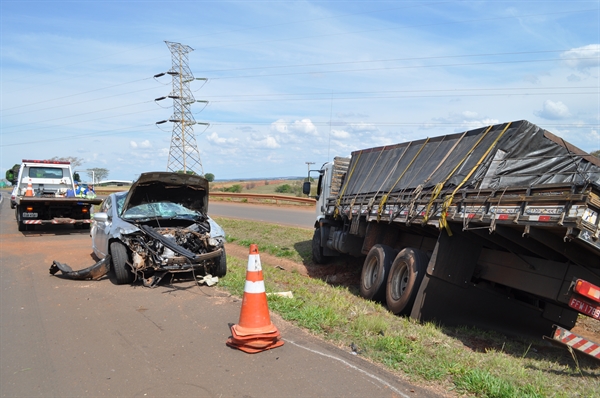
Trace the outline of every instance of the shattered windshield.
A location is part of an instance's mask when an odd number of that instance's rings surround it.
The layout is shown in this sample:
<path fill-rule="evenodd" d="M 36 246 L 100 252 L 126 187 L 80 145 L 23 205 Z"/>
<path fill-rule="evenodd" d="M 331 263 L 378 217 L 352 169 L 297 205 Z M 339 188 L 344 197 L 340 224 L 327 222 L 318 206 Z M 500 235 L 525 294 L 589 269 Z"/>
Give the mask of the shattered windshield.
<path fill-rule="evenodd" d="M 200 213 L 189 209 L 179 204 L 171 202 L 157 202 L 153 203 L 147 203 L 133 207 L 124 212 L 121 219 L 128 220 L 153 219 L 164 219 L 180 218 L 185 219 L 196 219 L 200 217 Z"/>

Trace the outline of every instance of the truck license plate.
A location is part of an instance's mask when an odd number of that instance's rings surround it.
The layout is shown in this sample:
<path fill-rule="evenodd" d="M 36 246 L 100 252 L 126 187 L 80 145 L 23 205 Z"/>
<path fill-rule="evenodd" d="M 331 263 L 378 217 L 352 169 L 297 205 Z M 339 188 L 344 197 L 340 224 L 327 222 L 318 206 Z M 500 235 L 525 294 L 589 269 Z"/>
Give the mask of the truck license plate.
<path fill-rule="evenodd" d="M 38 213 L 29 212 L 25 212 L 24 214 L 23 212 L 23 217 L 26 218 L 36 218 L 38 217 Z"/>
<path fill-rule="evenodd" d="M 600 320 L 600 306 L 596 306 L 590 303 L 585 302 L 582 300 L 573 297 L 570 299 L 569 306 L 575 309 L 582 313 L 587 315 L 593 318 Z"/>

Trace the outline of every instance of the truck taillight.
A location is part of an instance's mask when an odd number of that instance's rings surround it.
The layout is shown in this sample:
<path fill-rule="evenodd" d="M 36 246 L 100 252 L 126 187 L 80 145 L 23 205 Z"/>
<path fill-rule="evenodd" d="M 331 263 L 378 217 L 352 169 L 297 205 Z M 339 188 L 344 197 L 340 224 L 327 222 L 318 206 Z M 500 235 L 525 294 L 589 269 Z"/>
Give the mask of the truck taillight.
<path fill-rule="evenodd" d="M 83 207 L 82 209 L 82 213 L 88 213 L 89 209 L 87 207 Z"/>
<path fill-rule="evenodd" d="M 574 291 L 582 296 L 590 299 L 596 302 L 600 303 L 600 288 L 584 280 L 579 279 L 575 282 Z"/>
<path fill-rule="evenodd" d="M 29 207 L 26 207 L 27 212 L 31 212 L 33 211 L 33 207 L 31 206 L 27 206 Z"/>

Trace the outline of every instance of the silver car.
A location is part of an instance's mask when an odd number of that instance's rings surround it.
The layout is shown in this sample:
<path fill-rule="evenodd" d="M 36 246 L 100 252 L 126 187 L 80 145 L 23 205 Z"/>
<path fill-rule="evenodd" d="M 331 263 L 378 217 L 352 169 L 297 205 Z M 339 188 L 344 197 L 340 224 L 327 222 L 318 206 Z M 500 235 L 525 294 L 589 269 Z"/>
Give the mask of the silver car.
<path fill-rule="evenodd" d="M 208 201 L 208 181 L 200 176 L 166 172 L 151 172 L 142 174 L 127 192 L 112 193 L 100 204 L 100 211 L 94 214 L 90 232 L 92 239 L 92 247 L 96 256 L 101 259 L 108 255 L 111 255 L 111 264 L 117 284 L 131 283 L 140 278 L 146 286 L 154 286 L 168 273 L 190 272 L 222 277 L 226 274 L 225 234 L 222 228 L 207 215 Z"/>

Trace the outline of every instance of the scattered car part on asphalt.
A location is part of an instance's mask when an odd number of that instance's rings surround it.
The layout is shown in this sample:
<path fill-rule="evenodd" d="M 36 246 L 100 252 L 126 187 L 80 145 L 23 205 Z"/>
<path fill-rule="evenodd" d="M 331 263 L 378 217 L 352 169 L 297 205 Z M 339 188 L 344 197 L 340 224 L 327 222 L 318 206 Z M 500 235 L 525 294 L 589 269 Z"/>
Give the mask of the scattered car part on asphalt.
<path fill-rule="evenodd" d="M 81 270 L 75 271 L 68 265 L 54 260 L 52 265 L 50 267 L 49 271 L 51 275 L 56 275 L 59 271 L 63 274 L 59 276 L 69 279 L 78 280 L 98 280 L 107 274 L 110 269 L 110 256 L 106 256 L 95 264 L 87 268 Z"/>

